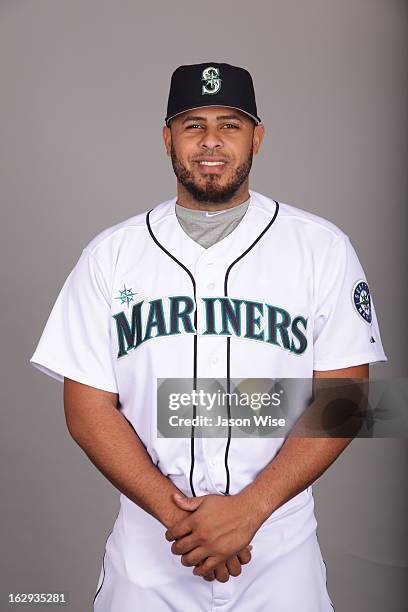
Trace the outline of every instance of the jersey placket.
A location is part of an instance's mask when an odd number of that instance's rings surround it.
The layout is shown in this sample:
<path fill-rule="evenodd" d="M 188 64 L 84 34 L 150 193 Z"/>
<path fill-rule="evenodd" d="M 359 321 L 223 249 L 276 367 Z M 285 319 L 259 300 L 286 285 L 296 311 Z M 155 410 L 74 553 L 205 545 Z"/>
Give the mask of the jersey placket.
<path fill-rule="evenodd" d="M 213 335 L 206 335 L 204 310 L 205 306 L 202 298 L 222 298 L 226 264 L 216 252 L 216 243 L 200 255 L 195 267 L 195 271 L 197 302 L 197 331 L 198 335 L 197 348 L 197 370 L 198 378 L 218 379 L 224 382 L 227 375 L 226 338 Z M 226 437 L 212 437 L 204 432 L 202 437 L 196 438 L 195 442 L 200 449 L 202 455 L 204 474 L 208 491 L 219 494 L 225 492 L 226 486 L 226 479 L 224 462 L 225 446 L 227 441 Z M 212 417 L 212 412 L 205 409 L 199 412 Z"/>

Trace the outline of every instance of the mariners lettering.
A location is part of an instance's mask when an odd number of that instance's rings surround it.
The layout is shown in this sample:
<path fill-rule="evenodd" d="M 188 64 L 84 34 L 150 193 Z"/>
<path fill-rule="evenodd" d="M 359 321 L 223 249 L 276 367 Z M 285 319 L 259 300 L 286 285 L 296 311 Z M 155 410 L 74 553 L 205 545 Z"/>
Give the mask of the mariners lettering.
<path fill-rule="evenodd" d="M 307 318 L 300 315 L 293 317 L 284 308 L 264 303 L 226 297 L 216 298 L 211 297 L 200 299 L 199 318 L 202 324 L 200 334 L 205 335 L 234 336 L 264 342 L 296 354 L 302 354 L 306 349 L 308 344 L 306 335 Z M 116 322 L 118 349 L 118 358 L 125 356 L 130 350 L 135 349 L 148 340 L 160 337 L 182 334 L 196 334 L 194 323 L 195 304 L 193 298 L 186 296 L 172 296 L 148 301 L 141 301 L 133 305 L 130 311 L 121 311 L 113 316 Z"/>

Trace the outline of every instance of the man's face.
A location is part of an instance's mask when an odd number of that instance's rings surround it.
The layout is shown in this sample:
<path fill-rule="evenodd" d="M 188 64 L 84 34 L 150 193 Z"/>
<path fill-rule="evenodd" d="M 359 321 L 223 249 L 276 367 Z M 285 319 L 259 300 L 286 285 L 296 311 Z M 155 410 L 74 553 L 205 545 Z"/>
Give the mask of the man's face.
<path fill-rule="evenodd" d="M 258 151 L 263 134 L 263 125 L 255 126 L 255 122 L 250 117 L 238 110 L 226 107 L 206 107 L 184 112 L 170 121 L 170 128 L 163 128 L 163 135 L 167 152 L 171 156 L 173 168 L 178 180 L 197 202 L 225 203 L 230 200 L 248 180 L 253 154 Z"/>

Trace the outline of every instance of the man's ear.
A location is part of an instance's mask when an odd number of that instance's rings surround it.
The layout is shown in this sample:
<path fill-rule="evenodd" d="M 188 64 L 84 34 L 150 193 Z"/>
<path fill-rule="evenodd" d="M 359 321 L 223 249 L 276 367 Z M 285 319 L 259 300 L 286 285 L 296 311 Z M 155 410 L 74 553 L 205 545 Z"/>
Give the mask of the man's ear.
<path fill-rule="evenodd" d="M 257 154 L 259 150 L 264 137 L 265 132 L 265 128 L 263 124 L 262 123 L 258 124 L 254 127 L 253 140 L 253 154 Z"/>
<path fill-rule="evenodd" d="M 171 152 L 171 132 L 170 128 L 165 125 L 164 127 L 163 125 L 163 139 L 165 146 L 167 155 L 170 156 Z"/>

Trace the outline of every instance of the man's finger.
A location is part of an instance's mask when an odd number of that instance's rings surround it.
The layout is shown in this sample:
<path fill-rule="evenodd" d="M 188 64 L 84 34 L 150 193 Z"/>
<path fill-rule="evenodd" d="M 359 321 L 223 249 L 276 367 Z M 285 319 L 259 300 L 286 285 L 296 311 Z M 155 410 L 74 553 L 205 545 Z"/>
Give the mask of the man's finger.
<path fill-rule="evenodd" d="M 247 548 L 242 550 L 237 553 L 238 558 L 241 564 L 246 564 L 250 562 L 251 558 L 251 553 Z"/>
<path fill-rule="evenodd" d="M 228 571 L 231 576 L 235 577 L 240 575 L 242 571 L 240 562 L 237 555 L 234 555 L 234 556 L 227 559 L 226 564 Z"/>
<path fill-rule="evenodd" d="M 215 578 L 220 582 L 224 583 L 228 581 L 230 576 L 228 569 L 225 563 L 221 563 L 216 567 L 214 571 L 215 575 Z"/>
<path fill-rule="evenodd" d="M 212 571 L 206 574 L 207 575 L 202 576 L 202 578 L 208 581 L 213 581 L 215 578 L 215 573 L 216 572 Z M 194 569 L 193 573 L 195 573 L 195 571 L 196 567 L 200 567 L 202 564 L 203 563 L 199 563 Z"/>
<path fill-rule="evenodd" d="M 184 510 L 193 512 L 199 507 L 204 499 L 204 497 L 184 497 L 176 493 L 173 497 L 177 505 Z"/>
<path fill-rule="evenodd" d="M 181 563 L 188 567 L 196 566 L 208 556 L 208 552 L 203 546 L 198 546 L 192 551 L 186 554 L 181 557 Z M 203 575 L 214 568 L 216 566 L 208 568 L 207 572 L 204 572 L 199 575 Z"/>
<path fill-rule="evenodd" d="M 185 554 L 195 549 L 199 544 L 196 537 L 193 533 L 189 535 L 181 538 L 174 541 L 171 547 L 171 552 L 176 555 L 180 555 Z"/>
<path fill-rule="evenodd" d="M 192 530 L 189 517 L 188 517 L 173 526 L 165 532 L 165 536 L 168 541 L 172 541 L 188 535 L 190 534 Z"/>
<path fill-rule="evenodd" d="M 201 564 L 194 568 L 193 573 L 196 575 L 203 576 L 215 569 L 217 565 L 224 562 L 223 558 L 218 557 L 210 556 Z"/>

